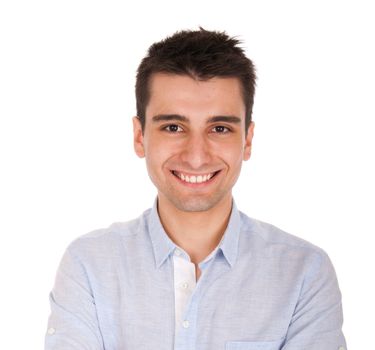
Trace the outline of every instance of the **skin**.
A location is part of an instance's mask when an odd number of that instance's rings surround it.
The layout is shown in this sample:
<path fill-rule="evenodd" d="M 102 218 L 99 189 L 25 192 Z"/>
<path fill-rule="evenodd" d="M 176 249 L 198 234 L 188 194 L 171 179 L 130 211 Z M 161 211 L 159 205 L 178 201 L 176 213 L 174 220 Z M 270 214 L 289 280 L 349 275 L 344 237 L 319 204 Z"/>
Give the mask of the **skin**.
<path fill-rule="evenodd" d="M 200 81 L 184 75 L 157 73 L 150 78 L 150 100 L 147 106 L 145 128 L 143 133 L 138 117 L 133 117 L 134 148 L 137 155 L 141 158 L 145 157 L 149 176 L 158 190 L 158 212 L 165 231 L 173 241 L 188 253 L 192 261 L 196 266 L 196 275 L 198 280 L 200 272 L 197 266 L 219 243 L 226 229 L 231 211 L 232 201 L 232 189 L 240 174 L 242 163 L 250 158 L 252 141 L 254 132 L 254 121 L 250 124 L 246 135 L 245 130 L 245 107 L 242 96 L 240 83 L 237 78 L 215 77 L 206 81 Z M 194 176 L 216 173 L 209 181 L 202 183 L 187 183 L 176 176 L 177 172 Z"/>

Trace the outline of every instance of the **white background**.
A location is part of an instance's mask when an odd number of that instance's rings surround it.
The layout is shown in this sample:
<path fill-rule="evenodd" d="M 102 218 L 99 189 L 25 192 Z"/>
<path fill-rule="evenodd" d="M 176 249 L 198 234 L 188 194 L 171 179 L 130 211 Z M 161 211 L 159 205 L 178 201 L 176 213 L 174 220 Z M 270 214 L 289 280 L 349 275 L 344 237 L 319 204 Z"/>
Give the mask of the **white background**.
<path fill-rule="evenodd" d="M 326 250 L 334 263 L 343 297 L 345 333 L 349 349 L 368 349 L 373 347 L 374 308 L 375 288 L 373 282 L 375 262 L 374 245 L 374 126 L 375 110 L 374 105 L 375 59 L 374 48 L 375 18 L 370 1 L 165 1 L 127 3 L 118 1 L 1 1 L 0 10 L 0 221 L 0 264 L 1 288 L 0 309 L 1 349 L 42 349 L 49 311 L 48 294 L 53 285 L 56 269 L 66 246 L 79 235 L 115 222 L 132 219 L 151 206 L 156 192 L 148 178 L 143 160 L 138 159 L 133 152 L 131 118 L 135 113 L 134 85 L 136 68 L 150 44 L 180 29 L 217 29 L 239 37 L 257 67 L 258 83 L 254 112 L 255 130 L 252 159 L 246 163 L 234 193 L 238 207 L 252 217 L 269 222 Z"/>

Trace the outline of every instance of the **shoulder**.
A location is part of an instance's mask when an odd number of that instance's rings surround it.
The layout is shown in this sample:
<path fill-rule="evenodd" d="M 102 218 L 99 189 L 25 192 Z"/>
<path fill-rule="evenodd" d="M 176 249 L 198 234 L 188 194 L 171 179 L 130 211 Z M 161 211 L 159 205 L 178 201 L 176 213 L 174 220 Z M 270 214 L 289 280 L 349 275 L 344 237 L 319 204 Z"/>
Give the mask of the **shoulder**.
<path fill-rule="evenodd" d="M 278 257 L 282 260 L 291 260 L 303 261 L 316 264 L 320 264 L 322 260 L 330 260 L 325 250 L 318 246 L 293 234 L 289 233 L 278 227 L 269 223 L 250 217 L 240 211 L 241 221 L 241 228 L 244 244 L 250 244 L 258 254 L 268 255 L 269 256 Z"/>
<path fill-rule="evenodd" d="M 67 250 L 71 254 L 78 257 L 99 256 L 106 256 L 115 254 L 119 249 L 125 240 L 139 236 L 145 230 L 146 220 L 151 210 L 149 209 L 145 211 L 138 217 L 132 220 L 121 222 L 115 222 L 105 228 L 97 229 L 81 235 L 75 239 L 68 245 Z"/>

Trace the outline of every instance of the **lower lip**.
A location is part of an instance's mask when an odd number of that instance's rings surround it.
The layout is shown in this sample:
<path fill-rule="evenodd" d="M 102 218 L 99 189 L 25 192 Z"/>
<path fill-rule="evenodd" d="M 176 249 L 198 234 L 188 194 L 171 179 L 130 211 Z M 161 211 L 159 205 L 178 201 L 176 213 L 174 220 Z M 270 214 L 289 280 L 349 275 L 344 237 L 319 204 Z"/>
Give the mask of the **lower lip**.
<path fill-rule="evenodd" d="M 201 188 L 209 185 L 213 183 L 219 175 L 221 171 L 217 171 L 215 175 L 208 180 L 204 182 L 199 183 L 195 182 L 197 183 L 188 182 L 184 181 L 177 176 L 175 175 L 171 172 L 171 175 L 178 181 L 182 184 L 188 187 L 193 188 Z"/>

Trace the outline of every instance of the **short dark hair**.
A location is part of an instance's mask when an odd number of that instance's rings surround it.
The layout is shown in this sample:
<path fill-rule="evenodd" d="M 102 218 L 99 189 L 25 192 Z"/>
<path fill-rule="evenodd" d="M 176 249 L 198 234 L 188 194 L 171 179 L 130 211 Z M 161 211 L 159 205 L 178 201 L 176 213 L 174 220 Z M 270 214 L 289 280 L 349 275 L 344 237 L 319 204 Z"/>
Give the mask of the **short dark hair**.
<path fill-rule="evenodd" d="M 240 80 L 246 112 L 245 124 L 246 132 L 251 121 L 255 90 L 255 81 L 256 79 L 255 68 L 251 60 L 247 58 L 242 48 L 237 45 L 242 42 L 233 37 L 229 37 L 225 32 L 209 31 L 200 27 L 198 31 L 186 30 L 178 31 L 173 35 L 151 45 L 146 56 L 142 60 L 137 71 L 135 93 L 136 91 L 136 101 L 137 115 L 140 120 L 143 132 L 145 125 L 145 117 L 146 107 L 149 101 L 150 96 L 149 85 L 152 74 L 157 73 L 168 73 L 182 75 L 187 75 L 195 79 L 202 80 L 207 80 L 214 77 L 235 77 Z"/>

